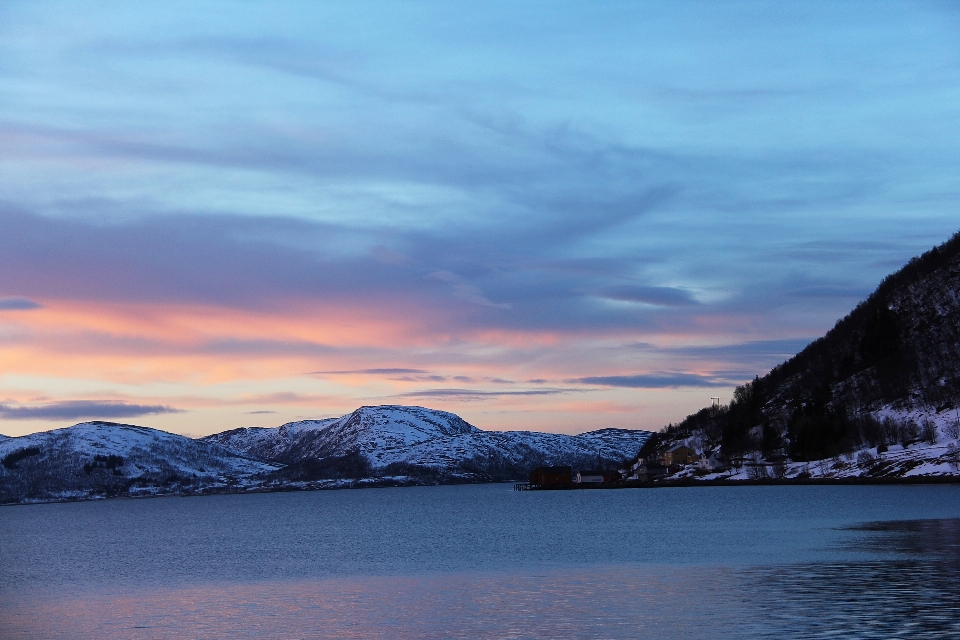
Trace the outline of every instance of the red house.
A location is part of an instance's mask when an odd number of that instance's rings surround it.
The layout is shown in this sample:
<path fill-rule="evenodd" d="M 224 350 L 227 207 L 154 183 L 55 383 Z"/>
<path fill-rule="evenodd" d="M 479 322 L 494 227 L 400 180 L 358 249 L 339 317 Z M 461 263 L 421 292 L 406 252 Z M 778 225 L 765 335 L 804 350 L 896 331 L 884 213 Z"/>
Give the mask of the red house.
<path fill-rule="evenodd" d="M 543 487 L 568 485 L 572 483 L 572 468 L 563 466 L 565 467 L 539 467 L 530 473 L 530 483 L 531 487 Z"/>

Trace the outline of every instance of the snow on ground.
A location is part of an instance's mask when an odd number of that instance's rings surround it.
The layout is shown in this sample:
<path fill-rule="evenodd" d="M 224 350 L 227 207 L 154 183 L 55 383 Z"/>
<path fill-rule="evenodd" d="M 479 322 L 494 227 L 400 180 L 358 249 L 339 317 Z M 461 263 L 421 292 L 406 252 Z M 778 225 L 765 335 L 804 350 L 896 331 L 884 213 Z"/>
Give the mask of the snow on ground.
<path fill-rule="evenodd" d="M 863 477 L 882 477 L 955 476 L 960 475 L 960 444 L 957 427 L 960 423 L 955 409 L 947 409 L 940 412 L 930 408 L 896 408 L 888 406 L 871 413 L 878 421 L 887 418 L 897 421 L 914 420 L 918 425 L 927 419 L 936 424 L 936 442 L 919 441 L 907 444 L 890 444 L 884 452 L 875 447 L 862 447 L 849 453 L 826 459 L 806 462 L 786 461 L 783 477 L 788 478 L 808 477 L 837 479 Z M 761 477 L 776 477 L 775 464 L 756 457 L 745 460 L 741 468 L 699 476 L 693 464 L 671 478 L 746 480 Z"/>

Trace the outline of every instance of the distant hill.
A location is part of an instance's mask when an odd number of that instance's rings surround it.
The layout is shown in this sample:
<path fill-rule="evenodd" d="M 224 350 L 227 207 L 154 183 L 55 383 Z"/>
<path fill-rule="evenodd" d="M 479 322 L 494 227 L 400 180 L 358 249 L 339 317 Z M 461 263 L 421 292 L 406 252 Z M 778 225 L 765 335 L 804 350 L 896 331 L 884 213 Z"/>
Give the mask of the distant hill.
<path fill-rule="evenodd" d="M 910 446 L 921 442 L 944 448 L 956 439 L 957 409 L 960 398 L 960 234 L 909 262 L 903 268 L 884 279 L 874 292 L 831 329 L 792 358 L 736 390 L 729 406 L 706 408 L 669 427 L 658 438 L 659 446 L 682 440 L 697 444 L 701 451 L 719 448 L 729 457 L 814 461 L 868 449 Z"/>
<path fill-rule="evenodd" d="M 13 438 L 0 438 L 0 504 L 85 499 L 120 496 L 170 495 L 359 486 L 477 482 L 526 479 L 531 469 L 544 464 L 595 467 L 599 455 L 611 468 L 636 454 L 652 433 L 644 431 L 605 429 L 575 436 L 530 432 L 496 432 L 480 430 L 454 414 L 420 407 L 384 406 L 362 407 L 343 417 L 293 422 L 277 428 L 243 428 L 195 439 L 140 426 L 90 421 L 62 429 Z"/>
<path fill-rule="evenodd" d="M 218 445 L 144 427 L 106 422 L 86 422 L 67 428 L 0 440 L 0 503 L 39 501 L 132 495 L 178 494 L 214 489 L 225 490 L 247 486 L 253 476 L 276 471 L 281 465 L 260 461 L 224 448 Z"/>
<path fill-rule="evenodd" d="M 362 407 L 345 416 L 320 420 L 307 420 L 288 423 L 276 428 L 240 428 L 205 437 L 204 441 L 216 443 L 248 454 L 289 464 L 308 458 L 324 458 L 358 452 L 369 454 L 411 446 L 428 440 L 483 432 L 452 413 L 416 407 L 388 405 L 375 407 Z"/>
<path fill-rule="evenodd" d="M 278 428 L 235 429 L 203 438 L 238 452 L 290 465 L 277 476 L 301 480 L 358 475 L 369 476 L 377 474 L 486 480 L 512 480 L 525 478 L 530 469 L 543 465 L 596 466 L 598 455 L 610 466 L 617 466 L 636 454 L 651 434 L 641 430 L 605 429 L 574 436 L 525 431 L 494 432 L 478 429 L 454 414 L 420 407 L 387 405 L 360 408 L 350 414 L 337 418 L 288 423 Z"/>

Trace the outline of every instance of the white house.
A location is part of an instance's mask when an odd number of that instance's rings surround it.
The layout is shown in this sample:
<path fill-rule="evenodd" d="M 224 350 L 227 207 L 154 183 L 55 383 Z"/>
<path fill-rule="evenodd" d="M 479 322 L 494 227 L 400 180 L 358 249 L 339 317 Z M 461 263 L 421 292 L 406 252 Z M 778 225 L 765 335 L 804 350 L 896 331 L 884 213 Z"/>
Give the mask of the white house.
<path fill-rule="evenodd" d="M 602 471 L 578 471 L 575 478 L 575 483 L 604 483 L 604 476 Z"/>
<path fill-rule="evenodd" d="M 725 466 L 717 452 L 712 452 L 708 455 L 706 455 L 699 459 L 697 463 L 698 468 L 709 471 L 716 471 L 726 467 Z"/>

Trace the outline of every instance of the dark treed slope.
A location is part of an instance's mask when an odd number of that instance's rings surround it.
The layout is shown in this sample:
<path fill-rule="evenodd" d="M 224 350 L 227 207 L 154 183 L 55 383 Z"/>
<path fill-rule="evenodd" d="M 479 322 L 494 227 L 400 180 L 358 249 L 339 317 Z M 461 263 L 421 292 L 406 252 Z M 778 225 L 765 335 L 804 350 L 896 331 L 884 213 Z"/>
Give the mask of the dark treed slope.
<path fill-rule="evenodd" d="M 668 428 L 658 440 L 674 441 L 697 433 L 708 447 L 720 446 L 729 457 L 758 451 L 768 458 L 784 455 L 796 460 L 812 460 L 895 439 L 897 434 L 884 433 L 901 426 L 880 423 L 872 413 L 885 408 L 927 408 L 940 412 L 960 401 L 960 232 L 945 243 L 913 259 L 899 271 L 885 278 L 876 290 L 824 336 L 816 340 L 791 359 L 736 390 L 730 404 L 717 410 L 705 409 Z M 899 437 L 921 437 L 920 432 Z"/>

